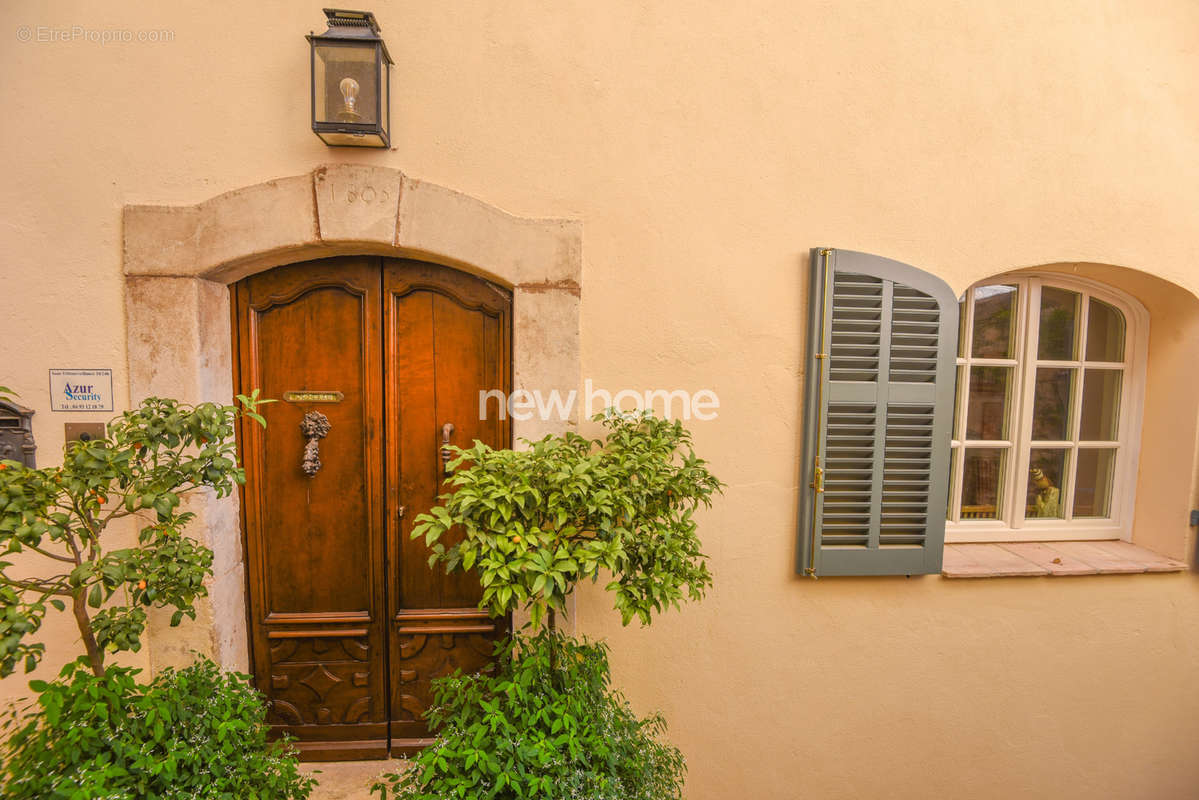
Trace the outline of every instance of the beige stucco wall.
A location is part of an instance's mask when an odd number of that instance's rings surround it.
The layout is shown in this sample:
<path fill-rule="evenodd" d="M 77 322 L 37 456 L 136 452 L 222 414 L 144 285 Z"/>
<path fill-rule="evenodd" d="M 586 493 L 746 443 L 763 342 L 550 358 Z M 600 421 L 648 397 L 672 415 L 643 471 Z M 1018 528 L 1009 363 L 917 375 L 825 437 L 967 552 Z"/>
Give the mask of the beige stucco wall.
<path fill-rule="evenodd" d="M 793 576 L 805 253 L 814 245 L 881 253 L 941 274 L 957 289 L 999 272 L 1042 264 L 1113 264 L 1154 275 L 1125 286 L 1154 312 L 1144 451 L 1136 534 L 1163 550 L 1194 555 L 1181 519 L 1194 503 L 1196 422 L 1193 293 L 1199 291 L 1199 9 L 1191 0 L 1014 3 L 907 0 L 901 3 L 463 2 L 453 4 L 373 3 L 393 55 L 393 151 L 329 150 L 308 129 L 306 32 L 319 27 L 321 3 L 184 4 L 60 2 L 7 8 L 0 59 L 3 267 L 0 378 L 33 407 L 42 463 L 52 463 L 65 422 L 91 418 L 48 411 L 48 367 L 113 367 L 119 399 L 128 399 L 122 208 L 133 204 L 190 206 L 224 192 L 340 162 L 391 167 L 525 217 L 573 217 L 584 224 L 580 378 L 608 388 L 714 389 L 722 400 L 719 420 L 694 425 L 698 447 L 730 487 L 702 522 L 717 581 L 710 598 L 644 630 L 620 628 L 606 598 L 587 591 L 579 600 L 579 628 L 611 640 L 617 680 L 639 710 L 662 709 L 690 760 L 689 798 L 1057 796 L 1188 797 L 1199 785 L 1193 742 L 1199 739 L 1199 581 L 1192 575 L 956 582 L 935 578 L 803 581 Z M 19 26 L 174 31 L 166 43 L 18 42 Z M 7 679 L 0 693 L 20 692 L 22 679 Z"/>

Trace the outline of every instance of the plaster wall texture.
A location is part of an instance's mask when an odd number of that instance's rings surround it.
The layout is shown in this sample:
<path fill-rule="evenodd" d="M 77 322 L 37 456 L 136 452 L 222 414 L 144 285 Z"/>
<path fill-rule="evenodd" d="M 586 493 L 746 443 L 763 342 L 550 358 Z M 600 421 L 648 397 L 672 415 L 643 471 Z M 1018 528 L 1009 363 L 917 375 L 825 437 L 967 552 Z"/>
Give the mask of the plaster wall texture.
<path fill-rule="evenodd" d="M 954 582 L 934 577 L 804 581 L 793 575 L 807 249 L 828 245 L 882 254 L 942 275 L 957 291 L 986 276 L 1047 263 L 1113 283 L 1138 297 L 1153 315 L 1135 539 L 1168 554 L 1195 558 L 1184 515 L 1196 502 L 1195 305 L 1199 284 L 1199 7 L 1189 0 L 999 2 L 758 0 L 747 4 L 465 0 L 454 7 L 381 1 L 373 6 L 394 57 L 392 151 L 329 150 L 308 129 L 306 33 L 322 20 L 319 2 L 250 4 L 61 3 L 8 9 L 6 26 L 173 31 L 171 42 L 8 41 L 0 50 L 0 99 L 10 115 L 0 134 L 5 161 L 0 376 L 34 409 L 41 464 L 54 463 L 64 423 L 93 417 L 49 412 L 47 368 L 112 366 L 119 404 L 139 381 L 124 274 L 182 275 L 166 266 L 202 259 L 227 271 L 187 283 L 196 309 L 219 309 L 222 282 L 260 266 L 252 250 L 311 258 L 315 215 L 312 171 L 325 163 L 390 168 L 432 191 L 454 191 L 520 217 L 582 221 L 580 374 L 605 388 L 714 389 L 722 401 L 717 421 L 693 423 L 698 449 L 730 487 L 701 525 L 717 581 L 708 601 L 662 617 L 651 629 L 623 628 L 599 591 L 581 592 L 575 620 L 581 632 L 610 639 L 617 681 L 640 711 L 662 710 L 690 761 L 689 799 L 737 797 L 1190 797 L 1199 785 L 1193 742 L 1199 737 L 1199 581 L 1190 574 Z M 223 205 L 221 230 L 241 229 L 234 248 L 195 224 L 205 201 L 244 186 L 277 199 L 269 221 Z M 177 245 L 136 266 L 123 255 L 122 240 L 140 223 Z M 193 313 L 142 344 L 168 347 L 172 338 L 202 342 L 203 320 Z M 426 221 L 431 255 L 466 235 L 449 219 Z M 237 606 L 233 555 L 216 591 L 229 609 Z M 220 394 L 222 384 L 183 373 L 169 385 Z M 146 663 L 168 663 L 184 647 L 156 641 Z M 193 208 L 129 217 L 126 205 Z M 70 655 L 66 631 L 45 672 Z M 21 693 L 23 678 L 0 681 L 0 695 Z M 529 301 L 529 323 L 554 324 Z M 496 249 L 479 225 L 479 248 Z"/>

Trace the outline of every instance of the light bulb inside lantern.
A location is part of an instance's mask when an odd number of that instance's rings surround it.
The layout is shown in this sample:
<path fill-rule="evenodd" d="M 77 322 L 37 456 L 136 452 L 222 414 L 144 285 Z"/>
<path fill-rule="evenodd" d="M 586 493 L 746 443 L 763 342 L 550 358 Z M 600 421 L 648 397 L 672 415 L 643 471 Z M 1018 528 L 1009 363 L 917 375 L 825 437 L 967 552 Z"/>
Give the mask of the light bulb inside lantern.
<path fill-rule="evenodd" d="M 360 88 L 358 82 L 352 78 L 346 77 L 339 82 L 339 88 L 343 98 L 344 108 L 338 115 L 339 121 L 348 122 L 357 122 L 362 118 L 356 111 L 356 103 Z"/>

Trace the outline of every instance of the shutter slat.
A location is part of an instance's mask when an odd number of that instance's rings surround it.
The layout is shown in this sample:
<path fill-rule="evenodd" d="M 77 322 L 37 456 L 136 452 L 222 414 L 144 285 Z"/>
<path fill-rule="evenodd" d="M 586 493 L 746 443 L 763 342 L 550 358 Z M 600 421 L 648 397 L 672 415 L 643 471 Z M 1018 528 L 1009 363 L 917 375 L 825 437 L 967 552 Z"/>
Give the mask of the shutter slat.
<path fill-rule="evenodd" d="M 833 282 L 833 294 L 830 305 L 831 327 L 834 342 L 829 352 L 829 377 L 831 381 L 860 383 L 877 382 L 880 362 L 884 283 L 868 276 L 838 275 Z M 855 336 L 853 346 L 847 346 L 838 341 L 838 336 Z"/>
<path fill-rule="evenodd" d="M 910 383 L 927 383 L 935 381 L 938 364 L 938 340 L 941 312 L 934 298 L 912 287 L 895 285 L 893 303 L 892 335 L 890 339 L 891 353 L 891 368 L 889 380 Z"/>
<path fill-rule="evenodd" d="M 934 406 L 893 404 L 888 407 L 887 424 L 885 435 L 886 465 L 883 476 L 882 516 L 879 544 L 906 544 L 923 543 L 928 530 L 929 484 L 917 489 L 907 487 L 900 489 L 891 481 L 899 471 L 893 465 L 915 463 L 927 468 L 931 465 L 933 445 Z"/>
<path fill-rule="evenodd" d="M 849 404 L 829 406 L 827 420 L 828 429 L 825 482 L 826 490 L 823 500 L 822 538 L 826 543 L 849 547 L 865 545 L 869 538 L 871 511 L 870 505 L 876 442 L 876 416 L 874 407 Z"/>

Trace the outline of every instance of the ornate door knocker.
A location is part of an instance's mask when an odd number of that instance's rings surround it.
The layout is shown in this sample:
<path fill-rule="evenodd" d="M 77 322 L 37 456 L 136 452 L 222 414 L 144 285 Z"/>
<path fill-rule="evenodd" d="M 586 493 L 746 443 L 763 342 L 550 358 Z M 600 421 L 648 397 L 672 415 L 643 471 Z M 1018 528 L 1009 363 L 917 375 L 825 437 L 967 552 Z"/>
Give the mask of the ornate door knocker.
<path fill-rule="evenodd" d="M 325 415 L 316 411 L 309 411 L 304 416 L 300 426 L 301 431 L 307 440 L 303 454 L 302 469 L 309 476 L 313 476 L 320 470 L 322 465 L 319 456 L 319 440 L 327 436 L 331 428 L 331 424 Z"/>

